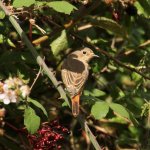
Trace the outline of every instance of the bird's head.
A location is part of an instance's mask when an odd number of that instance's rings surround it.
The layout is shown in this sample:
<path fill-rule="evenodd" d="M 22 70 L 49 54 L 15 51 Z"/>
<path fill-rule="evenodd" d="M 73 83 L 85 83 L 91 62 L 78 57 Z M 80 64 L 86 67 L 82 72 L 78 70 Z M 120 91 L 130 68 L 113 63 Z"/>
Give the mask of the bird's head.
<path fill-rule="evenodd" d="M 77 51 L 78 54 L 77 55 L 78 57 L 77 58 L 82 61 L 87 62 L 88 62 L 94 57 L 99 57 L 99 56 L 94 54 L 94 53 L 91 49 L 86 47 L 86 48 L 83 49 L 79 51 Z"/>

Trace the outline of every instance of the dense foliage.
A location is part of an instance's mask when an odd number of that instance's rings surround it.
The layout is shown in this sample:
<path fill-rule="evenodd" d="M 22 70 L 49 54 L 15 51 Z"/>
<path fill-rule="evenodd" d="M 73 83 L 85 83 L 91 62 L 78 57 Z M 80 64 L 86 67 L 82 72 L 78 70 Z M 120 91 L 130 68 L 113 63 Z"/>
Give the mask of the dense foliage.
<path fill-rule="evenodd" d="M 85 149 L 89 150 L 100 149 L 119 150 L 123 149 L 150 150 L 150 62 L 150 0 L 144 0 L 68 0 L 64 1 L 46 0 L 4 0 L 0 5 L 0 106 L 0 149 L 7 150 L 7 149 L 16 150 L 24 149 L 45 150 L 59 149 L 72 150 L 81 150 Z M 90 74 L 81 97 L 80 116 L 76 118 L 72 116 L 68 101 L 63 92 L 60 73 L 62 63 L 69 53 L 83 47 L 89 47 L 101 58 L 90 61 Z M 47 65 L 43 65 L 42 59 Z M 84 127 L 85 119 L 87 124 Z M 37 57 L 36 51 L 40 55 Z M 69 133 L 70 130 L 70 136 L 64 132 Z"/>

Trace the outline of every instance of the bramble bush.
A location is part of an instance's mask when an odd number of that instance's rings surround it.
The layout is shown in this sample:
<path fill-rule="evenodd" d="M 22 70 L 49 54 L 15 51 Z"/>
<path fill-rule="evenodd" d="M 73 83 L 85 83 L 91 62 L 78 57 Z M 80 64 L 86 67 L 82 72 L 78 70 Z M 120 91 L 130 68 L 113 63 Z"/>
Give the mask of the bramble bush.
<path fill-rule="evenodd" d="M 28 150 L 32 149 L 37 150 L 55 150 L 59 149 L 72 150 L 81 150 L 85 149 L 90 150 L 121 150 L 125 149 L 140 150 L 150 150 L 150 63 L 150 0 L 144 0 L 67 0 L 61 1 L 51 0 L 4 0 L 0 2 L 0 149 L 5 150 L 18 150 L 23 149 Z M 72 116 L 70 105 L 70 98 L 66 95 L 64 87 L 61 81 L 60 73 L 62 63 L 69 53 L 83 47 L 89 47 L 101 58 L 90 61 L 90 74 L 81 97 L 80 115 L 76 118 Z"/>

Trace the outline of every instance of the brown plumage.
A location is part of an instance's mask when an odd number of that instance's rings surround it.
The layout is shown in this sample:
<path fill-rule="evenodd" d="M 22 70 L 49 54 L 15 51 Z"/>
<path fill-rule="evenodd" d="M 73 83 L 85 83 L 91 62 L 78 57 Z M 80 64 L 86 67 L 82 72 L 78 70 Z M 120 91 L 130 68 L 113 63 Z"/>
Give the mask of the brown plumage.
<path fill-rule="evenodd" d="M 83 48 L 85 49 L 74 51 L 73 53 L 69 54 L 67 58 L 64 62 L 62 66 L 62 68 L 61 73 L 63 82 L 71 98 L 72 102 L 72 112 L 74 116 L 77 116 L 79 113 L 79 106 L 80 96 L 82 92 L 83 88 L 84 85 L 88 77 L 89 73 L 89 67 L 88 62 L 94 57 L 98 57 L 98 56 L 94 54 L 92 50 L 88 48 Z"/>

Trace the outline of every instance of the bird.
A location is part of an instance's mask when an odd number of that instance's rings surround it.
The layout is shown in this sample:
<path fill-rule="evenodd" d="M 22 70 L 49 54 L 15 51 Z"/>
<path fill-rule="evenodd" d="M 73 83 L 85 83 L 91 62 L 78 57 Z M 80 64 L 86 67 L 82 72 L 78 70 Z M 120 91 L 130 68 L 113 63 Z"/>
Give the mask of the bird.
<path fill-rule="evenodd" d="M 80 97 L 82 93 L 84 86 L 88 78 L 89 72 L 89 61 L 94 57 L 99 57 L 99 56 L 94 54 L 94 53 L 90 48 L 86 47 L 79 50 L 77 50 L 69 54 L 67 57 L 64 61 L 61 68 L 61 75 L 63 83 L 65 86 L 65 88 L 69 95 L 71 99 L 72 105 L 72 113 L 74 117 L 77 117 L 79 113 Z"/>

